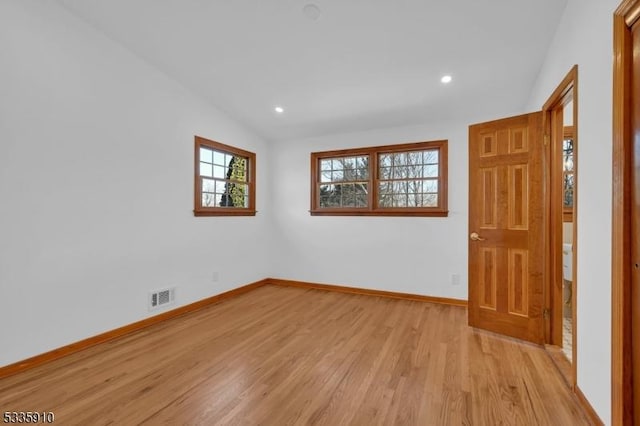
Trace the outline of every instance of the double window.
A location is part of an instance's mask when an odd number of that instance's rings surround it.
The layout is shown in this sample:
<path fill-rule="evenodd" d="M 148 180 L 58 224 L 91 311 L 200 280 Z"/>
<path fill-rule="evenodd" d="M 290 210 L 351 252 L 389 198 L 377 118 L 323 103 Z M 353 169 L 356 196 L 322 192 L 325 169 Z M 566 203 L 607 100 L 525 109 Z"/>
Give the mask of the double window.
<path fill-rule="evenodd" d="M 223 216 L 240 215 L 249 216 L 255 215 L 255 154 L 250 152 L 195 136 L 195 185 L 194 215 L 199 216 Z"/>
<path fill-rule="evenodd" d="M 447 216 L 447 140 L 438 141 L 311 153 L 311 215 L 376 215 L 399 216 Z"/>

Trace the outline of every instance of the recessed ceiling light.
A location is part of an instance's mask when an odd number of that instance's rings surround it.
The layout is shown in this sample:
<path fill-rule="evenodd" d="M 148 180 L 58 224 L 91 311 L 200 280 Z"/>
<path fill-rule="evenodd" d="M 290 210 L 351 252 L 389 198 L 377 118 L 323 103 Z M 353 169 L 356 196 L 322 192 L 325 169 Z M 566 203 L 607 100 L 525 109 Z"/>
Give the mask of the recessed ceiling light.
<path fill-rule="evenodd" d="M 303 12 L 305 16 L 311 20 L 316 21 L 320 18 L 321 14 L 321 12 L 318 6 L 310 3 L 310 4 L 305 5 L 303 8 Z"/>
<path fill-rule="evenodd" d="M 441 82 L 445 84 L 450 83 L 452 81 L 452 77 L 449 75 L 445 75 L 441 78 Z"/>
<path fill-rule="evenodd" d="M 274 109 L 275 112 L 280 114 L 284 112 L 284 109 L 282 107 L 278 106 L 277 105 Z"/>

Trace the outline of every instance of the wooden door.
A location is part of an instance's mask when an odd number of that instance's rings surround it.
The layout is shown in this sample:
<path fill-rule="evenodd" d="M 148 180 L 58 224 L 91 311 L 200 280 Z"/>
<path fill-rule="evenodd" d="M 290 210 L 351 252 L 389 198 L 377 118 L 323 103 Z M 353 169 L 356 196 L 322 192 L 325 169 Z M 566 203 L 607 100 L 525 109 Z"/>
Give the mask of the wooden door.
<path fill-rule="evenodd" d="M 640 425 L 640 55 L 633 54 L 631 85 L 632 83 L 631 98 L 632 153 L 630 159 L 632 163 L 631 171 L 632 175 L 631 184 L 631 228 L 632 232 L 631 245 L 631 329 L 632 363 L 631 367 L 633 380 L 633 389 L 632 393 L 634 412 L 634 424 Z M 632 52 L 640 52 L 640 21 L 636 21 L 632 28 Z"/>
<path fill-rule="evenodd" d="M 470 126 L 469 133 L 469 325 L 540 344 L 543 343 L 543 243 L 544 237 L 543 214 L 543 173 L 542 112 L 528 114 Z"/>

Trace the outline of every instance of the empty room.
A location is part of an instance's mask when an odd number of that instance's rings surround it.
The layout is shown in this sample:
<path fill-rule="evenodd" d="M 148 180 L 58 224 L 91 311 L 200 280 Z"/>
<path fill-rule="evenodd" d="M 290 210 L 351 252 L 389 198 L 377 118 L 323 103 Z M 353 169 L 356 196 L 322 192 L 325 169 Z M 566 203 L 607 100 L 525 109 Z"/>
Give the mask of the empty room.
<path fill-rule="evenodd" d="M 244 1 L 202 0 L 0 0 L 0 418 L 2 423 L 78 424 L 409 425 L 640 425 L 639 173 L 640 0 L 383 1 L 296 0 Z"/>

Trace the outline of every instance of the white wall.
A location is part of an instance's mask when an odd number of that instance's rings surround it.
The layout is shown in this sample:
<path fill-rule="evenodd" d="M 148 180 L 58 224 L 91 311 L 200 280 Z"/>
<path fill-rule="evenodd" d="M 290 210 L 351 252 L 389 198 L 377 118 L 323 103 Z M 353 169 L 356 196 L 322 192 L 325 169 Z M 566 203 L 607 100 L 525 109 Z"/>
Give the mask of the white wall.
<path fill-rule="evenodd" d="M 68 13 L 53 2 L 16 0 L 0 2 L 0 340 L 0 366 L 5 365 L 150 316 L 146 308 L 147 291 L 176 284 L 178 306 L 272 275 L 269 256 L 270 224 L 266 146 L 265 142 L 195 96 Z M 237 218 L 194 218 L 193 213 L 193 139 L 194 133 L 258 153 L 258 216 Z M 219 271 L 219 282 L 213 282 L 213 271 Z"/>
<path fill-rule="evenodd" d="M 603 421 L 610 422 L 611 414 L 611 394 L 610 381 L 611 359 L 610 353 L 611 343 L 611 214 L 612 96 L 612 15 L 620 0 L 570 0 L 530 98 L 530 108 L 538 108 L 543 104 L 573 65 L 578 63 L 578 146 L 577 289 L 577 323 L 578 385 Z"/>
<path fill-rule="evenodd" d="M 468 157 L 467 139 L 469 120 L 457 123 L 438 124 L 335 135 L 301 140 L 281 141 L 274 146 L 272 179 L 274 183 L 273 203 L 278 213 L 275 220 L 279 237 L 279 261 L 275 268 L 281 278 L 453 298 L 467 299 Z M 310 216 L 310 152 L 433 140 L 448 139 L 449 167 L 449 217 L 362 217 Z M 460 285 L 451 285 L 451 274 L 460 274 Z"/>

